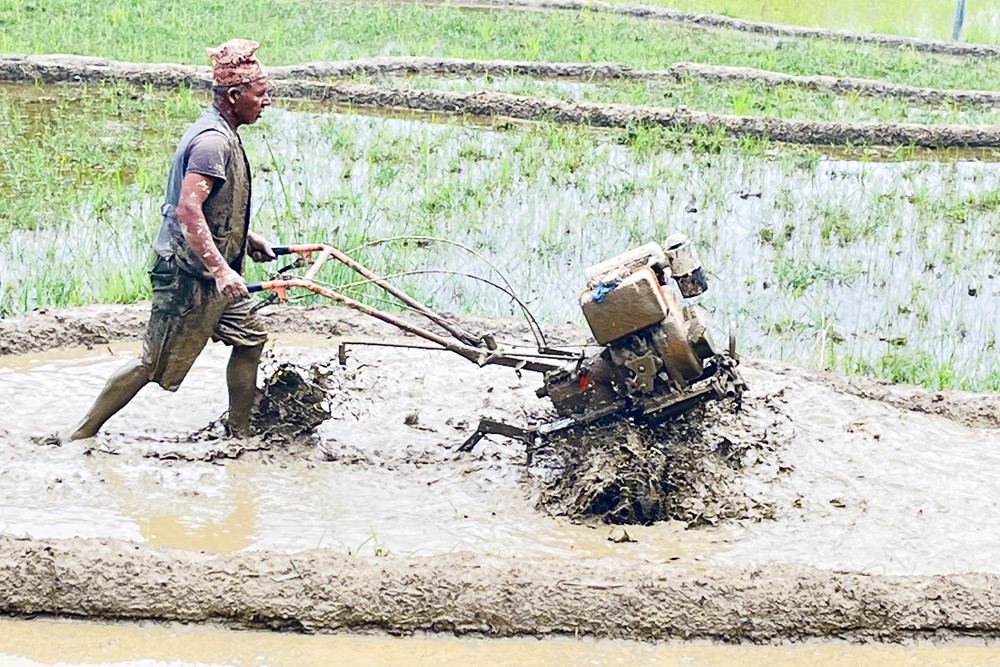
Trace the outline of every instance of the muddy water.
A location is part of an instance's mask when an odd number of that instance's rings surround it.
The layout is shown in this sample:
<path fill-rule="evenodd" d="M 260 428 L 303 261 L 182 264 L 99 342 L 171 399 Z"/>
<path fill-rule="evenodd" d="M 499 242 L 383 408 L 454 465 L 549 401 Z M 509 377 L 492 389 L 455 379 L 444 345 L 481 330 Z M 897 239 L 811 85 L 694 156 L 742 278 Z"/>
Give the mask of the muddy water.
<path fill-rule="evenodd" d="M 188 548 L 229 551 L 245 548 L 299 549 L 323 546 L 365 555 L 397 554 L 422 555 L 461 550 L 510 555 L 525 553 L 598 556 L 624 552 L 662 559 L 704 554 L 715 538 L 708 535 L 684 536 L 681 526 L 663 526 L 653 530 L 634 529 L 643 546 L 608 543 L 609 529 L 583 527 L 539 516 L 519 482 L 523 450 L 515 445 L 486 445 L 481 458 L 455 458 L 446 446 L 460 443 L 468 433 L 446 423 L 473 423 L 477 413 L 512 414 L 516 401 L 531 403 L 534 386 L 510 372 L 479 371 L 466 361 L 430 352 L 350 349 L 358 380 L 347 380 L 346 402 L 320 432 L 327 457 L 283 457 L 277 462 L 232 461 L 223 465 L 161 461 L 144 455 L 199 452 L 206 447 L 178 441 L 217 417 L 225 409 L 224 348 L 210 346 L 177 395 L 149 386 L 93 440 L 56 449 L 26 443 L 26 435 L 49 431 L 82 415 L 110 372 L 138 349 L 133 344 L 82 352 L 60 352 L 0 360 L 0 435 L 6 431 L 0 490 L 0 525 L 5 533 L 37 537 L 110 536 Z M 282 353 L 327 358 L 336 345 L 321 338 L 306 338 L 278 345 Z"/>
<path fill-rule="evenodd" d="M 109 536 L 209 551 L 327 547 L 363 556 L 440 554 L 455 551 L 505 555 L 616 556 L 645 560 L 702 559 L 723 563 L 800 562 L 828 568 L 899 574 L 999 571 L 1000 535 L 982 528 L 982 518 L 994 514 L 1000 498 L 995 479 L 1000 468 L 999 431 L 964 427 L 939 417 L 910 413 L 881 403 L 844 395 L 800 371 L 761 365 L 745 369 L 752 398 L 766 396 L 795 427 L 779 472 L 771 462 L 748 466 L 744 483 L 751 493 L 774 503 L 776 519 L 688 531 L 677 522 L 626 528 L 634 543 L 611 543 L 609 527 L 576 525 L 535 511 L 532 480 L 524 474 L 522 449 L 508 442 L 485 443 L 469 455 L 456 455 L 447 447 L 462 441 L 479 413 L 516 422 L 543 405 L 533 394 L 536 382 L 505 369 L 480 369 L 453 355 L 425 351 L 351 347 L 348 366 L 338 375 L 333 418 L 321 427 L 319 447 L 311 454 L 276 452 L 211 463 L 167 459 L 202 454 L 212 443 L 186 443 L 186 437 L 223 411 L 225 348 L 210 346 L 177 395 L 148 386 L 97 438 L 57 448 L 34 445 L 27 436 L 65 425 L 81 415 L 110 372 L 137 348 L 124 346 L 3 358 L 0 363 L 0 523 L 3 533 L 36 537 Z M 274 354 L 304 361 L 332 358 L 336 341 L 298 335 L 277 340 Z M 775 429 L 775 414 L 759 414 L 759 429 Z"/>
<path fill-rule="evenodd" d="M 860 666 L 925 665 L 994 665 L 1000 657 L 999 649 L 974 645 L 926 646 L 862 646 L 842 644 L 812 644 L 778 647 L 702 645 L 652 645 L 621 641 L 507 639 L 483 640 L 469 639 L 307 636 L 247 631 L 236 633 L 212 628 L 174 625 L 114 625 L 72 622 L 0 620 L 0 663 L 14 667 L 33 667 L 39 665 L 92 665 L 139 664 L 151 666 L 264 665 L 275 667 L 330 664 L 334 655 L 339 666 L 406 665 L 412 666 L 488 664 L 500 667 L 529 665 L 643 665 L 704 667 L 718 665 L 845 665 Z"/>

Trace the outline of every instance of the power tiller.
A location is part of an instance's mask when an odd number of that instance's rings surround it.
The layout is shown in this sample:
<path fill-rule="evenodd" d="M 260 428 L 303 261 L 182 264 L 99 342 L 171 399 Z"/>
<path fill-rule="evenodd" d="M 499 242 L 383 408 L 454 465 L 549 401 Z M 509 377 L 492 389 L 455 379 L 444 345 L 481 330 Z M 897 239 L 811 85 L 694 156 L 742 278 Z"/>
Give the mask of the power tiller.
<path fill-rule="evenodd" d="M 534 445 L 539 438 L 599 423 L 622 420 L 655 425 L 687 411 L 705 400 L 740 397 L 746 385 L 736 370 L 738 362 L 731 331 L 727 350 L 714 345 L 702 307 L 685 301 L 706 292 L 707 281 L 690 239 L 682 235 L 671 235 L 664 244 L 648 243 L 595 265 L 585 270 L 586 287 L 578 300 L 597 345 L 572 349 L 548 346 L 535 318 L 511 290 L 493 282 L 523 308 L 538 345 L 534 348 L 501 345 L 491 334 L 474 334 L 455 324 L 332 246 L 321 244 L 293 245 L 272 248 L 276 255 L 298 255 L 295 262 L 279 270 L 276 278 L 248 285 L 250 292 L 271 291 L 273 300 L 284 301 L 289 288 L 304 289 L 390 324 L 482 366 L 498 365 L 541 374 L 543 382 L 536 395 L 550 399 L 558 418 L 537 425 L 517 426 L 484 418 L 459 449 L 467 452 L 486 434 L 504 435 Z M 440 332 L 428 329 L 361 302 L 316 279 L 319 270 L 332 257 L 440 328 Z M 342 343 L 339 352 L 340 363 L 346 362 L 346 345 Z M 300 277 L 286 273 L 294 268 L 306 269 Z M 387 343 L 361 342 L 370 345 Z"/>

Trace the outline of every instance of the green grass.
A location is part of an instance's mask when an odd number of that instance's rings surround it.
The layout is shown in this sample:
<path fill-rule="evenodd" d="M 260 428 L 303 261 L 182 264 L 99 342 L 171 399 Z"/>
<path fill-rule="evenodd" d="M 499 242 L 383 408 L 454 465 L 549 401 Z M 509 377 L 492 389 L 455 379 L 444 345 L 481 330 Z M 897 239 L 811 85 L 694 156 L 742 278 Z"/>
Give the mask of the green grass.
<path fill-rule="evenodd" d="M 868 0 L 864 3 L 853 0 L 830 0 L 820 3 L 795 0 L 774 0 L 767 2 L 756 0 L 644 0 L 639 4 L 658 5 L 686 11 L 721 14 L 747 20 L 848 30 L 859 32 L 876 32 L 948 40 L 952 37 L 956 2 L 952 0 L 928 0 L 918 3 L 904 3 L 899 0 Z M 966 6 L 961 40 L 970 42 L 997 43 L 1000 15 L 995 6 L 987 2 L 968 2 Z M 608 0 L 612 2 L 632 2 L 632 0 Z"/>
<path fill-rule="evenodd" d="M 130 61 L 161 61 L 207 64 L 204 47 L 219 43 L 238 33 L 261 42 L 260 56 L 266 64 L 284 64 L 318 60 L 395 54 L 567 61 L 615 61 L 643 68 L 660 68 L 682 60 L 758 67 L 793 73 L 868 77 L 917 85 L 971 89 L 990 89 L 1000 80 L 1000 62 L 979 60 L 971 67 L 964 60 L 921 55 L 911 50 L 892 50 L 826 41 L 766 38 L 729 31 L 708 32 L 665 23 L 590 12 L 469 11 L 456 8 L 370 2 L 349 3 L 297 0 L 222 2 L 109 0 L 101 3 L 61 0 L 26 2 L 8 0 L 0 4 L 0 52 L 52 53 L 61 52 L 110 57 Z"/>

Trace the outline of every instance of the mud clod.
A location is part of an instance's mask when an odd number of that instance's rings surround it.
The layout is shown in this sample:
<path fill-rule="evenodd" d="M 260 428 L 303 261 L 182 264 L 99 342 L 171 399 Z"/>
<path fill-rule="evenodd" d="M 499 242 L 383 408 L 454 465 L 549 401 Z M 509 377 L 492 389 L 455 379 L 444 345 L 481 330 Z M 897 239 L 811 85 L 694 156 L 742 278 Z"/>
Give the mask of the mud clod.
<path fill-rule="evenodd" d="M 790 421 L 773 418 L 775 411 L 768 398 L 753 400 L 740 412 L 732 402 L 702 405 L 676 421 L 654 427 L 627 422 L 602 425 L 548 442 L 542 460 L 555 471 L 544 484 L 538 501 L 541 509 L 576 520 L 598 519 L 613 524 L 646 524 L 666 520 L 679 520 L 691 526 L 714 525 L 729 519 L 763 520 L 774 515 L 774 504 L 744 484 L 743 475 L 752 471 L 755 477 L 777 474 L 782 469 L 781 452 L 791 435 Z"/>
<path fill-rule="evenodd" d="M 262 362 L 263 382 L 251 418 L 253 430 L 259 436 L 267 440 L 289 441 L 313 437 L 318 426 L 331 416 L 331 395 L 334 389 L 333 369 L 326 364 L 310 364 L 278 359 L 271 355 Z"/>

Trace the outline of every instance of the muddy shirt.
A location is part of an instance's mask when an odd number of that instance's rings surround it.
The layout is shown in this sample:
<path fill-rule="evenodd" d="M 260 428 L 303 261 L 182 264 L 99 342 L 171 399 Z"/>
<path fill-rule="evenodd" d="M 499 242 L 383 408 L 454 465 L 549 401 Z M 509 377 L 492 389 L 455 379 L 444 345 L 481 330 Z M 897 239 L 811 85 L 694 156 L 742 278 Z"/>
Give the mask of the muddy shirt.
<path fill-rule="evenodd" d="M 192 140 L 187 149 L 185 175 L 192 173 L 210 176 L 216 179 L 226 180 L 226 164 L 229 157 L 227 139 L 222 133 L 214 130 L 208 130 L 198 135 Z"/>
<path fill-rule="evenodd" d="M 251 180 L 249 166 L 239 137 L 215 108 L 210 106 L 185 131 L 175 152 L 168 179 L 165 201 L 161 209 L 163 216 L 161 227 L 153 245 L 156 254 L 165 259 L 174 261 L 182 271 L 209 281 L 211 276 L 201 259 L 194 253 L 184 237 L 176 217 L 176 208 L 184 175 L 193 172 L 213 176 L 215 180 L 212 190 L 202 206 L 210 232 L 218 249 L 227 263 L 238 272 L 242 272 L 250 210 Z"/>

